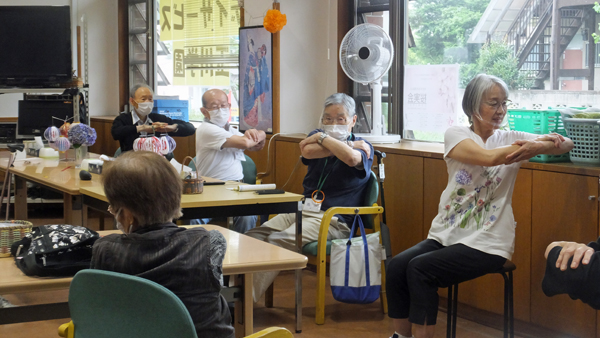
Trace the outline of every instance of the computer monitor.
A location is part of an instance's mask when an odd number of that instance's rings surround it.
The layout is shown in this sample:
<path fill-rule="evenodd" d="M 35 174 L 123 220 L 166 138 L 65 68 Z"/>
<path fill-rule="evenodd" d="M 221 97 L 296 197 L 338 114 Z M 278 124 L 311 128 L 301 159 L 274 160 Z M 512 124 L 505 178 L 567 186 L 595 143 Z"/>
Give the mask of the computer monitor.
<path fill-rule="evenodd" d="M 17 139 L 33 139 L 34 136 L 43 136 L 44 131 L 51 126 L 59 127 L 64 123 L 63 120 L 68 119 L 72 123 L 73 111 L 73 105 L 72 101 L 56 100 L 20 100 L 18 109 L 17 134 Z M 59 119 L 53 119 L 54 116 Z"/>

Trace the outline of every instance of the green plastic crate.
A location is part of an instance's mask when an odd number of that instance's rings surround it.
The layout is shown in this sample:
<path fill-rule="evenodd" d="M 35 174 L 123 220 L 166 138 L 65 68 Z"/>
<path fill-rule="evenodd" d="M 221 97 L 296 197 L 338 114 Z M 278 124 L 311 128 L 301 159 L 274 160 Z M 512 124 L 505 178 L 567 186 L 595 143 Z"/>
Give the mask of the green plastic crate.
<path fill-rule="evenodd" d="M 565 136 L 567 136 L 563 123 L 560 112 L 554 109 L 540 110 L 508 109 L 508 121 L 511 130 L 520 131 L 541 135 L 552 133 L 556 133 Z M 547 154 L 538 155 L 530 159 L 531 162 L 547 163 L 556 162 L 569 162 L 569 153 L 558 155 L 545 155 Z"/>

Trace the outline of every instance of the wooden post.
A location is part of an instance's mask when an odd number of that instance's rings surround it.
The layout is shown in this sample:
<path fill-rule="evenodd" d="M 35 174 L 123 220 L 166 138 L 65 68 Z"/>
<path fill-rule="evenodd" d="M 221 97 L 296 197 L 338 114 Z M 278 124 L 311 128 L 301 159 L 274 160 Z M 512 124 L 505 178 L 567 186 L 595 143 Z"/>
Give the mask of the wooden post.
<path fill-rule="evenodd" d="M 272 48 L 273 58 L 272 66 L 273 68 L 272 73 L 272 77 L 273 111 L 273 134 L 280 133 L 280 32 L 278 32 L 273 34 L 273 44 Z M 273 2 L 273 9 L 280 10 L 280 2 Z"/>
<path fill-rule="evenodd" d="M 553 0 L 552 17 L 551 43 L 550 68 L 550 90 L 560 90 L 559 80 L 560 62 L 561 25 L 560 10 L 558 6 L 558 0 Z"/>

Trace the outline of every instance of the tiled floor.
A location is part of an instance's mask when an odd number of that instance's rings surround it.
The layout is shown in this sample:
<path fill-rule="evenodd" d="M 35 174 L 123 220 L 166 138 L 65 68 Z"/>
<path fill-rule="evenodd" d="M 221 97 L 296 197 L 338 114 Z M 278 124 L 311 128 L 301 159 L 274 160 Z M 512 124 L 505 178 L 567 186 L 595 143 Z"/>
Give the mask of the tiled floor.
<path fill-rule="evenodd" d="M 325 325 L 318 325 L 314 324 L 316 274 L 309 271 L 304 271 L 303 280 L 303 329 L 301 334 L 293 334 L 298 338 L 335 337 L 388 338 L 393 332 L 391 320 L 380 311 L 380 301 L 367 305 L 357 305 L 340 303 L 334 300 L 330 292 L 326 292 Z M 255 330 L 273 326 L 284 326 L 294 333 L 295 327 L 294 304 L 294 274 L 290 272 L 283 272 L 277 279 L 275 283 L 274 308 L 265 308 L 262 300 L 255 304 L 254 316 Z M 4 325 L 0 325 L 0 337 L 13 338 L 51 338 L 58 337 L 57 330 L 59 325 L 68 321 L 68 319 Z M 3 295 L 15 304 L 32 304 L 49 302 L 66 301 L 68 295 L 68 291 L 56 291 L 44 293 L 33 293 L 17 295 Z M 482 338 L 501 337 L 503 332 L 458 318 L 457 336 L 463 338 L 481 337 Z M 438 327 L 435 337 L 445 337 L 445 313 L 440 312 L 438 316 Z M 52 223 L 60 220 L 34 220 L 35 225 Z"/>

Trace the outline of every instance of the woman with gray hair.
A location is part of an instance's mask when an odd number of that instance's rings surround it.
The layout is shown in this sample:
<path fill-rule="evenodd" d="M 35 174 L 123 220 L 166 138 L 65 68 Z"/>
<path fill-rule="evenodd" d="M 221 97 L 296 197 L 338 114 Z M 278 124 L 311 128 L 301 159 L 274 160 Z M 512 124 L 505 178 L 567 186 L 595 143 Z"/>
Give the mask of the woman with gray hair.
<path fill-rule="evenodd" d="M 163 156 L 150 152 L 128 152 L 117 158 L 103 174 L 103 185 L 106 196 L 110 204 L 109 211 L 114 215 L 118 228 L 125 234 L 112 234 L 97 240 L 94 245 L 91 268 L 111 271 L 133 275 L 151 280 L 167 288 L 179 297 L 188 310 L 194 323 L 198 337 L 209 337 L 230 338 L 234 337 L 234 330 L 231 324 L 231 316 L 225 299 L 220 293 L 222 285 L 222 264 L 226 248 L 226 241 L 222 234 L 216 230 L 208 231 L 201 227 L 188 229 L 176 226 L 172 221 L 181 216 L 182 181 L 174 168 Z"/>
<path fill-rule="evenodd" d="M 111 128 L 111 133 L 114 140 L 119 141 L 121 152 L 125 152 L 133 149 L 133 144 L 136 138 L 158 133 L 167 133 L 171 136 L 189 136 L 195 134 L 195 128 L 191 123 L 176 119 L 172 119 L 168 116 L 152 112 L 154 107 L 153 92 L 151 88 L 145 84 L 135 84 L 130 91 L 130 103 L 132 108 L 131 112 L 125 112 L 116 117 Z"/>
<path fill-rule="evenodd" d="M 337 93 L 326 98 L 321 119 L 321 128 L 313 130 L 300 144 L 303 164 L 307 165 L 307 173 L 303 181 L 305 199 L 302 216 L 302 245 L 318 240 L 321 221 L 327 209 L 334 206 L 347 207 L 361 206 L 364 201 L 364 192 L 370 177 L 374 151 L 371 145 L 351 132 L 356 120 L 354 99 L 343 93 Z M 249 230 L 246 235 L 292 250 L 296 249 L 295 234 L 295 214 L 281 214 L 257 227 Z M 327 234 L 329 239 L 348 238 L 350 230 L 347 224 L 351 224 L 352 216 L 333 217 Z M 254 274 L 254 300 L 258 300 L 277 276 L 277 271 Z"/>
<path fill-rule="evenodd" d="M 539 154 L 562 154 L 573 148 L 571 139 L 556 134 L 536 135 L 523 132 L 499 130 L 507 111 L 508 89 L 504 81 L 494 76 L 479 74 L 466 86 L 462 106 L 472 125 L 451 127 L 445 132 L 444 155 L 449 175 L 448 184 L 441 196 L 437 215 L 433 221 L 427 239 L 395 256 L 388 264 L 387 285 L 389 316 L 393 319 L 395 331 L 393 338 L 412 337 L 433 337 L 437 317 L 438 301 L 437 290 L 493 272 L 499 271 L 514 251 L 515 225 L 511 202 L 515 181 L 521 162 Z"/>

